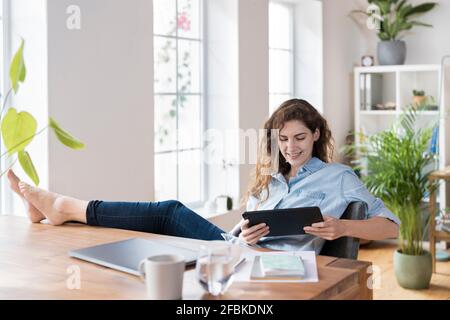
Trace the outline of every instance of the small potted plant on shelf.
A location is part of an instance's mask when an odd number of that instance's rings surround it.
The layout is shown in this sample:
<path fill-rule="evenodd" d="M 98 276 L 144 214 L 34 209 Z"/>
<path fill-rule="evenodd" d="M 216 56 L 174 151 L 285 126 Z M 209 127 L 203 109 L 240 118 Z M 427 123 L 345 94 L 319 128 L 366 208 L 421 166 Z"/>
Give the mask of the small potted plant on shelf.
<path fill-rule="evenodd" d="M 415 106 L 419 106 L 423 104 L 426 100 L 425 91 L 423 90 L 413 90 L 413 103 Z"/>
<path fill-rule="evenodd" d="M 431 254 L 423 249 L 423 238 L 427 223 L 426 219 L 423 214 L 423 200 L 428 192 L 428 176 L 432 169 L 435 159 L 435 155 L 429 151 L 429 145 L 435 126 L 417 129 L 416 125 L 417 111 L 413 106 L 409 106 L 392 128 L 367 137 L 358 149 L 361 156 L 358 163 L 365 168 L 367 173 L 362 178 L 369 190 L 378 197 L 382 199 L 386 205 L 401 221 L 399 243 L 400 248 L 394 252 L 394 270 L 398 282 L 403 288 L 417 289 L 428 288 L 432 272 Z"/>
<path fill-rule="evenodd" d="M 436 100 L 433 96 L 429 95 L 426 95 L 424 90 L 413 90 L 413 100 L 412 104 L 417 110 L 417 108 L 422 110 L 423 111 L 438 111 L 438 105 L 436 104 Z"/>

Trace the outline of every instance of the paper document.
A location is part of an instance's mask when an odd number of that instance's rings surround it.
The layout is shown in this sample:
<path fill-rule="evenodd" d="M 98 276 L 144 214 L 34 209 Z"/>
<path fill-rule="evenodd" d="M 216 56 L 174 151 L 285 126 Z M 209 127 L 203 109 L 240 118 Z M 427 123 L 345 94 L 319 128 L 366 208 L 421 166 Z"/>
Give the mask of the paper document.
<path fill-rule="evenodd" d="M 234 276 L 234 281 L 239 282 L 287 282 L 291 283 L 318 282 L 318 273 L 317 269 L 316 256 L 314 251 L 284 252 L 266 252 L 250 251 L 249 250 L 243 253 L 243 255 L 246 259 L 245 263 Z M 300 278 L 288 278 L 274 279 L 273 277 L 269 278 L 263 278 L 264 275 L 259 267 L 258 269 L 259 263 L 255 263 L 255 259 L 259 259 L 263 255 L 296 255 L 302 259 L 305 269 L 305 274 Z"/>
<path fill-rule="evenodd" d="M 302 259 L 297 255 L 291 254 L 293 255 L 284 254 L 286 255 L 266 255 L 257 256 L 255 257 L 253 269 L 252 274 L 252 278 L 259 267 L 259 272 L 265 277 L 273 276 L 278 277 L 284 276 L 291 277 L 295 276 L 299 278 L 304 277 L 305 273 L 304 266 Z"/>

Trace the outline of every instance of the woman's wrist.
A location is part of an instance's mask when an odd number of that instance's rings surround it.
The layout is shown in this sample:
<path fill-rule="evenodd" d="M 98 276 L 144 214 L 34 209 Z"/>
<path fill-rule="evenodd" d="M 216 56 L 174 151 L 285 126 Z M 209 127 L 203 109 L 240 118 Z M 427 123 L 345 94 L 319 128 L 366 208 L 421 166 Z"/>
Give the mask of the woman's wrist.
<path fill-rule="evenodd" d="M 352 236 L 352 226 L 353 222 L 352 220 L 342 219 L 338 221 L 341 223 L 342 227 L 342 231 L 343 235 L 341 236 L 345 236 L 349 237 Z"/>

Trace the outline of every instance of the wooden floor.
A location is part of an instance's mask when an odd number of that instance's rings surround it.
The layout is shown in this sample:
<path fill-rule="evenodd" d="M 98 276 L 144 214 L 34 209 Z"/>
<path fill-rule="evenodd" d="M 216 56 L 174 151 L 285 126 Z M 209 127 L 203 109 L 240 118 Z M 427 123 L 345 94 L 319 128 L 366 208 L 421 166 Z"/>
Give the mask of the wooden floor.
<path fill-rule="evenodd" d="M 358 259 L 372 262 L 374 266 L 378 266 L 380 271 L 379 288 L 374 287 L 373 296 L 375 300 L 388 300 L 397 299 L 401 300 L 412 299 L 422 300 L 433 299 L 450 299 L 450 261 L 444 262 L 437 262 L 436 269 L 437 273 L 433 274 L 429 289 L 421 290 L 411 290 L 405 289 L 399 286 L 396 280 L 393 267 L 393 253 L 398 247 L 396 243 L 388 242 L 373 242 L 360 248 Z M 373 280 L 378 280 L 375 276 Z"/>

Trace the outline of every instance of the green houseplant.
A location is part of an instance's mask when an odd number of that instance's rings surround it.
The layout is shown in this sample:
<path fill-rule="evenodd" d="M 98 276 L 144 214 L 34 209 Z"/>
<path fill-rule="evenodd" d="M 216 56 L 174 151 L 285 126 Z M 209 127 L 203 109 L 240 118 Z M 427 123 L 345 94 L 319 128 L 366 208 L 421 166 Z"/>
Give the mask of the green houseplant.
<path fill-rule="evenodd" d="M 8 105 L 11 94 L 17 94 L 19 90 L 20 84 L 24 82 L 26 78 L 26 68 L 24 60 L 23 53 L 25 43 L 22 38 L 21 44 L 14 56 L 11 62 L 9 75 L 11 86 L 4 97 L 2 108 L 0 111 L 0 124 L 2 148 L 0 158 L 8 157 L 11 161 L 10 167 L 0 174 L 2 176 L 18 161 L 25 172 L 35 185 L 39 185 L 39 176 L 31 158 L 26 148 L 32 141 L 35 137 L 48 128 L 51 128 L 59 141 L 68 147 L 74 149 L 80 149 L 84 148 L 84 144 L 59 126 L 54 119 L 50 117 L 48 124 L 37 132 L 37 122 L 33 116 L 28 112 L 24 111 L 20 111 Z"/>
<path fill-rule="evenodd" d="M 413 90 L 413 103 L 415 106 L 419 106 L 423 105 L 426 101 L 427 97 L 426 98 L 425 91 L 423 90 Z"/>
<path fill-rule="evenodd" d="M 363 176 L 363 180 L 370 191 L 382 200 L 391 211 L 398 216 L 401 221 L 399 241 L 400 248 L 394 254 L 394 267 L 397 279 L 400 285 L 406 288 L 420 289 L 428 287 L 431 277 L 431 255 L 423 249 L 423 239 L 425 227 L 427 222 L 423 215 L 422 202 L 428 191 L 428 176 L 433 167 L 435 156 L 429 149 L 430 141 L 433 135 L 434 125 L 424 128 L 417 128 L 417 111 L 413 106 L 409 106 L 392 128 L 370 136 L 366 136 L 357 150 L 361 156 L 360 163 L 365 163 L 367 174 Z"/>
<path fill-rule="evenodd" d="M 377 34 L 380 41 L 377 48 L 378 60 L 381 65 L 395 65 L 404 64 L 406 57 L 406 45 L 404 41 L 400 39 L 406 31 L 410 30 L 416 26 L 432 27 L 432 25 L 412 19 L 431 10 L 438 4 L 434 2 L 427 2 L 414 6 L 409 4 L 407 0 L 367 0 L 370 5 L 375 6 L 376 10 L 370 10 L 366 11 L 356 10 L 354 11 L 366 14 L 370 18 L 375 20 L 378 26 L 377 30 Z"/>

